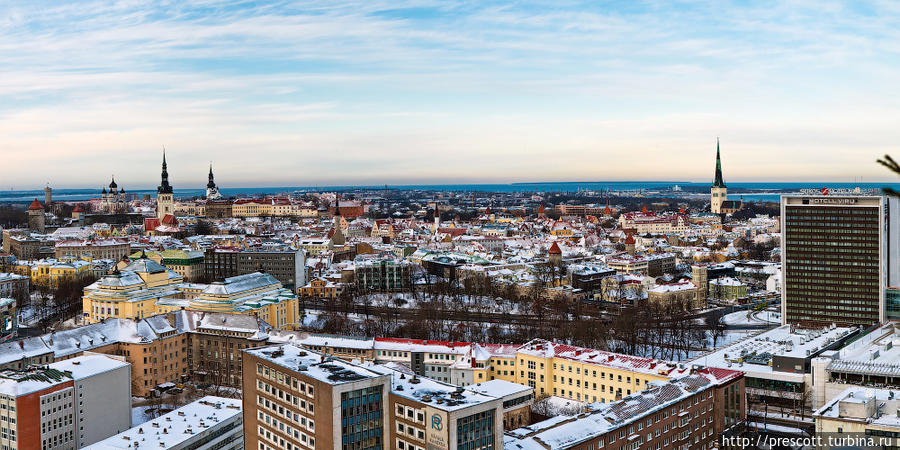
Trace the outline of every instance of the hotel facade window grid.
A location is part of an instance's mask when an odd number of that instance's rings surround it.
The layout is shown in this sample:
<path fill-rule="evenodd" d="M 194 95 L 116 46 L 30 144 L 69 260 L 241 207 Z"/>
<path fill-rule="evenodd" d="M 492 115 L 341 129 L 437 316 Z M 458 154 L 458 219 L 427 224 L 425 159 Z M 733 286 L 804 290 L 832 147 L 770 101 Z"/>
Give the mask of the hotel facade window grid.
<path fill-rule="evenodd" d="M 494 450 L 494 414 L 493 410 L 489 410 L 474 414 L 457 420 L 457 450 Z"/>
<path fill-rule="evenodd" d="M 881 266 L 883 240 L 882 231 L 882 201 L 880 197 L 838 197 L 834 199 L 793 197 L 786 197 L 782 203 L 783 215 L 784 319 L 787 324 L 807 324 L 869 325 L 880 321 L 883 314 L 883 272 Z"/>
<path fill-rule="evenodd" d="M 383 435 L 382 386 L 373 386 L 366 388 L 341 393 L 341 410 L 342 450 L 383 450 Z"/>

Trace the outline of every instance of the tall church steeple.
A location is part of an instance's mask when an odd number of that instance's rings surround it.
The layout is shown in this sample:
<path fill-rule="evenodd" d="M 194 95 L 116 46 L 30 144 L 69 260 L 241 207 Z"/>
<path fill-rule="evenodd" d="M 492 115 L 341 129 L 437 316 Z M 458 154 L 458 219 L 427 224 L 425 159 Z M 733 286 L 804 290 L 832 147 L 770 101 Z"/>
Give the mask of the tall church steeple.
<path fill-rule="evenodd" d="M 173 187 L 169 184 L 165 151 L 164 148 L 161 177 L 161 183 L 157 190 L 157 218 L 161 221 L 168 215 L 174 216 L 174 202 Z"/>
<path fill-rule="evenodd" d="M 720 151 L 719 140 L 717 137 L 716 167 L 715 170 L 715 176 L 714 181 L 712 187 L 716 187 L 725 188 L 726 186 L 723 180 L 721 164 Z"/>
<path fill-rule="evenodd" d="M 166 158 L 165 150 L 164 148 L 163 156 L 161 176 L 161 183 L 158 189 L 158 194 L 169 194 L 173 193 L 173 189 L 169 183 L 168 176 Z"/>
<path fill-rule="evenodd" d="M 723 179 L 721 165 L 719 140 L 717 137 L 716 165 L 714 181 L 710 189 L 710 211 L 716 214 L 722 214 L 723 205 L 727 200 L 727 189 Z"/>
<path fill-rule="evenodd" d="M 208 200 L 216 200 L 222 197 L 214 181 L 214 177 L 212 168 L 212 164 L 210 163 L 209 171 L 208 176 L 208 182 L 206 188 L 206 196 Z"/>
<path fill-rule="evenodd" d="M 212 168 L 212 164 L 210 163 L 208 178 L 208 182 L 207 187 L 208 189 L 217 187 L 215 185 L 213 172 Z"/>

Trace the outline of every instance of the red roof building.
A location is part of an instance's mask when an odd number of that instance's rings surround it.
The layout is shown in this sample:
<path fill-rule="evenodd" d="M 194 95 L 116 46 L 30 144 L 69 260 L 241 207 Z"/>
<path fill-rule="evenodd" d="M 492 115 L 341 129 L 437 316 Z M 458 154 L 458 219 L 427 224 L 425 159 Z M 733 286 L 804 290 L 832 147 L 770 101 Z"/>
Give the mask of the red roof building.
<path fill-rule="evenodd" d="M 562 254 L 562 252 L 560 248 L 557 243 L 557 242 L 554 241 L 548 251 L 549 254 Z"/>

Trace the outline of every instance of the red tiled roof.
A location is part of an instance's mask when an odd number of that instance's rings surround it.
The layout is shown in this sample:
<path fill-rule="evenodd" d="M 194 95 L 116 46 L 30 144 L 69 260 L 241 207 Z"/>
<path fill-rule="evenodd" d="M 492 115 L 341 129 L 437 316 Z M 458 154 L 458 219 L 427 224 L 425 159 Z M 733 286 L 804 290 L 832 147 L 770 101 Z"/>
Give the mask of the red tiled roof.
<path fill-rule="evenodd" d="M 43 210 L 44 208 L 42 204 L 35 198 L 29 207 L 28 210 Z"/>
<path fill-rule="evenodd" d="M 160 220 L 157 218 L 145 218 L 144 221 L 144 227 L 145 231 L 153 231 L 160 226 Z"/>
<path fill-rule="evenodd" d="M 554 241 L 548 251 L 549 254 L 561 254 L 562 252 L 560 248 L 557 243 L 557 242 Z"/>
<path fill-rule="evenodd" d="M 717 384 L 736 379 L 744 375 L 744 372 L 735 370 L 713 367 L 705 367 L 702 369 L 698 370 L 698 373 L 712 376 Z"/>
<path fill-rule="evenodd" d="M 453 237 L 455 237 L 466 234 L 467 229 L 465 228 L 443 227 L 438 228 L 439 233 L 449 234 Z"/>

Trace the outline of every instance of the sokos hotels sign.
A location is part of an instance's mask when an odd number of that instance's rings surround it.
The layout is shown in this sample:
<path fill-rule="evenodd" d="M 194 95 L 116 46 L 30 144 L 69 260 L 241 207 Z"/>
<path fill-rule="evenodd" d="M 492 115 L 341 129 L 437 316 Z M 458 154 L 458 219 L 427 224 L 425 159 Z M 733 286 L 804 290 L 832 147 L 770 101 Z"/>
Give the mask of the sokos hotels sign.
<path fill-rule="evenodd" d="M 823 187 L 820 189 L 800 189 L 800 193 L 804 195 L 875 195 L 879 193 L 879 191 L 875 189 L 863 189 L 858 187 L 850 189 L 848 188 L 833 188 Z"/>

